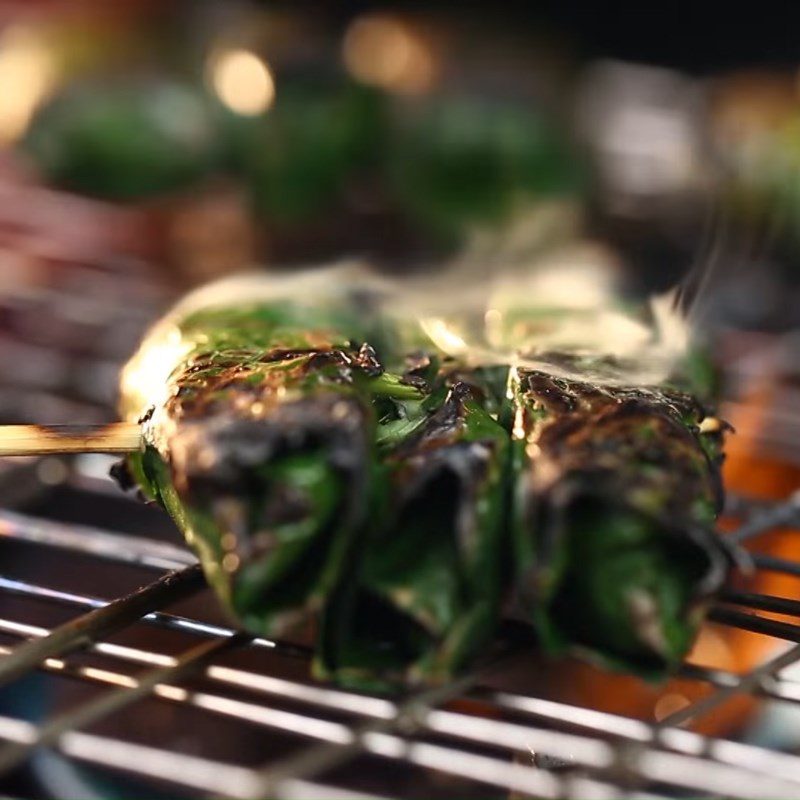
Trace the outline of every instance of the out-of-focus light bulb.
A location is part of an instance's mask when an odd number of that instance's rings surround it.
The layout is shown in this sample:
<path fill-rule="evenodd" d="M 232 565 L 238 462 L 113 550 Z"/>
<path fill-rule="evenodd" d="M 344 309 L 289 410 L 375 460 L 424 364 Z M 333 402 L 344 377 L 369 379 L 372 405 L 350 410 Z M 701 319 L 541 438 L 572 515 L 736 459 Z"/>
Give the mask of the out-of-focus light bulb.
<path fill-rule="evenodd" d="M 210 84 L 217 97 L 231 110 L 241 115 L 252 116 L 265 112 L 272 106 L 275 98 L 275 86 L 273 77 L 267 64 L 258 56 L 252 52 L 244 49 L 236 49 L 223 52 L 211 58 L 209 72 Z"/>
<path fill-rule="evenodd" d="M 6 143 L 13 142 L 25 132 L 35 110 L 56 85 L 57 71 L 53 55 L 44 42 L 32 29 L 18 25 L 12 25 L 4 30 L 0 36 L 0 127 L 0 141 Z"/>
<path fill-rule="evenodd" d="M 357 80 L 392 91 L 409 94 L 422 93 L 431 87 L 435 74 L 434 58 L 430 48 L 423 38 L 402 21 L 383 14 L 373 14 L 357 18 L 349 27 L 345 35 L 343 46 L 344 63 L 348 70 Z"/>

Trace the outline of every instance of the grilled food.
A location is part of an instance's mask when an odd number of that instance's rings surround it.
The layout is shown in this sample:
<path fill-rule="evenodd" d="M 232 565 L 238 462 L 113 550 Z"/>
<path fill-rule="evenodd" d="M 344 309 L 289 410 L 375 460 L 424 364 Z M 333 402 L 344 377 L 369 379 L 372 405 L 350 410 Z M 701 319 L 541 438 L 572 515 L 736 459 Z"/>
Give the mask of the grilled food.
<path fill-rule="evenodd" d="M 513 370 L 510 385 L 514 408 L 512 435 L 514 442 L 515 517 L 512 525 L 515 569 L 520 605 L 526 617 L 533 621 L 545 646 L 554 653 L 573 647 L 609 666 L 658 677 L 678 665 L 690 649 L 708 601 L 726 577 L 728 558 L 712 527 L 723 500 L 720 473 L 724 424 L 709 415 L 695 399 L 679 392 L 598 385 L 560 378 L 535 370 Z"/>
<path fill-rule="evenodd" d="M 499 615 L 509 449 L 507 433 L 486 410 L 481 382 L 448 377 L 426 395 L 424 420 L 417 428 L 385 451 L 381 460 L 387 483 L 383 507 L 365 534 L 352 580 L 345 581 L 324 615 L 316 663 L 318 673 L 359 688 L 380 688 L 400 682 L 447 679 L 469 664 L 491 638 Z"/>
<path fill-rule="evenodd" d="M 611 386 L 558 377 L 546 371 L 497 365 L 476 368 L 439 352 L 413 322 L 393 320 L 359 270 L 341 270 L 283 282 L 261 277 L 214 285 L 183 303 L 155 327 L 123 374 L 122 412 L 127 419 L 143 421 L 146 448 L 128 459 L 134 480 L 171 514 L 202 562 L 210 584 L 239 623 L 256 634 L 279 635 L 310 619 L 317 625 L 316 674 L 362 689 L 382 689 L 413 681 L 444 681 L 469 665 L 490 642 L 504 605 L 535 626 L 546 651 L 583 653 L 611 667 L 657 678 L 671 671 L 689 651 L 708 600 L 726 577 L 729 558 L 711 529 L 722 498 L 719 473 L 724 426 L 688 395 L 677 391 Z"/>
<path fill-rule="evenodd" d="M 123 375 L 122 411 L 127 419 L 142 419 L 146 449 L 130 458 L 130 470 L 146 494 L 164 505 L 201 559 L 208 581 L 228 608 L 249 629 L 265 635 L 280 634 L 319 608 L 336 582 L 368 513 L 375 462 L 376 397 L 385 405 L 420 396 L 418 389 L 385 372 L 363 336 L 363 326 L 349 301 L 311 304 L 276 296 L 257 299 L 265 284 L 245 281 L 217 286 L 180 306 L 149 335 Z"/>

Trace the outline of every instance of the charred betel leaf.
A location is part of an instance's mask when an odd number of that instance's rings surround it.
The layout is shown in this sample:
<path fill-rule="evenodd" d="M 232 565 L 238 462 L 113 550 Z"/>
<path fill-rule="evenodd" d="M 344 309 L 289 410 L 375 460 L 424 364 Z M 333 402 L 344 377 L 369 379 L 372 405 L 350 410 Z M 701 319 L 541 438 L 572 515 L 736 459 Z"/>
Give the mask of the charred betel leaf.
<path fill-rule="evenodd" d="M 128 477 L 170 513 L 203 564 L 207 579 L 235 620 L 252 633 L 274 636 L 313 620 L 316 636 L 315 674 L 361 690 L 385 690 L 413 683 L 446 681 L 471 665 L 490 644 L 504 607 L 534 626 L 545 652 L 576 652 L 608 667 L 658 679 L 673 670 L 689 651 L 709 601 L 727 576 L 730 558 L 712 527 L 722 502 L 720 471 L 725 425 L 689 394 L 665 388 L 627 387 L 559 377 L 557 360 L 552 371 L 464 363 L 437 350 L 416 325 L 394 318 L 360 283 L 325 273 L 316 284 L 290 282 L 277 294 L 269 277 L 212 287 L 185 301 L 153 329 L 123 374 L 122 411 L 127 420 L 142 422 L 146 447 L 128 459 Z"/>
<path fill-rule="evenodd" d="M 468 665 L 492 638 L 499 612 L 510 443 L 506 432 L 484 408 L 485 398 L 479 385 L 442 377 L 427 399 L 429 411 L 420 427 L 398 443 L 392 443 L 381 459 L 386 470 L 387 488 L 384 513 L 375 519 L 365 539 L 353 580 L 344 584 L 326 611 L 319 643 L 318 673 L 359 688 L 381 688 L 399 683 L 446 680 Z"/>
<path fill-rule="evenodd" d="M 606 665 L 656 677 L 677 665 L 690 649 L 708 601 L 726 577 L 728 556 L 711 528 L 722 501 L 720 472 L 723 426 L 703 424 L 708 417 L 702 405 L 686 394 L 657 390 L 606 387 L 558 378 L 536 370 L 512 371 L 514 478 L 515 503 L 512 530 L 519 609 L 536 625 L 544 645 L 553 653 L 575 648 Z"/>
<path fill-rule="evenodd" d="M 374 351 L 359 338 L 361 324 L 342 307 L 305 305 L 281 300 L 239 303 L 178 314 L 165 329 L 157 329 L 128 368 L 134 374 L 168 339 L 173 341 L 171 370 L 164 393 L 144 427 L 147 448 L 131 458 L 131 471 L 152 496 L 165 506 L 200 557 L 209 583 L 240 622 L 251 631 L 269 636 L 281 633 L 319 609 L 336 582 L 364 524 L 376 468 L 374 449 L 376 418 L 373 396 L 388 404 L 397 399 L 418 397 L 420 392 L 384 370 Z"/>

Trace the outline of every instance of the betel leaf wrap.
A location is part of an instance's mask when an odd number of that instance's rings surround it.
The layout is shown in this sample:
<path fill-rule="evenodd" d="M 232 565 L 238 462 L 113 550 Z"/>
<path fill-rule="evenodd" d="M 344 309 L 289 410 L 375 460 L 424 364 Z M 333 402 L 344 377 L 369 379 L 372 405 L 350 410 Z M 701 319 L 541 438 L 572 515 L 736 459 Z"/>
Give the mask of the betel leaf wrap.
<path fill-rule="evenodd" d="M 388 485 L 382 514 L 374 519 L 367 532 L 352 580 L 343 583 L 325 612 L 318 645 L 317 673 L 358 689 L 377 689 L 422 681 L 440 682 L 458 675 L 490 643 L 499 615 L 502 558 L 505 551 L 505 519 L 509 441 L 507 433 L 486 410 L 485 394 L 479 383 L 459 379 L 441 382 L 425 399 L 428 412 L 421 425 L 400 442 L 392 441 L 382 458 Z"/>
<path fill-rule="evenodd" d="M 535 627 L 548 653 L 576 652 L 608 666 L 656 679 L 670 673 L 688 653 L 709 601 L 728 574 L 729 555 L 711 529 L 722 500 L 720 469 L 724 425 L 688 394 L 665 388 L 626 387 L 560 377 L 557 362 L 551 371 L 470 364 L 437 351 L 414 320 L 396 320 L 379 295 L 341 272 L 321 274 L 315 286 L 293 278 L 273 297 L 278 277 L 260 278 L 226 293 L 222 284 L 168 316 L 145 341 L 123 376 L 123 416 L 142 419 L 147 447 L 128 461 L 137 483 L 168 510 L 200 558 L 210 583 L 238 623 L 254 634 L 281 636 L 297 623 L 317 619 L 315 673 L 360 690 L 385 690 L 412 683 L 446 681 L 470 666 L 489 647 L 502 610 L 512 609 Z"/>
<path fill-rule="evenodd" d="M 169 378 L 164 400 L 149 409 L 144 428 L 148 444 L 144 452 L 132 457 L 132 471 L 150 494 L 164 505 L 199 556 L 210 584 L 239 622 L 250 631 L 264 635 L 281 634 L 319 609 L 338 579 L 367 513 L 373 480 L 375 415 L 371 398 L 416 397 L 420 392 L 386 373 L 369 345 L 357 343 L 361 324 L 349 312 L 283 299 L 201 309 L 175 321 L 181 353 Z"/>
<path fill-rule="evenodd" d="M 656 678 L 675 668 L 690 650 L 708 601 L 727 575 L 728 556 L 711 528 L 722 501 L 720 473 L 723 424 L 708 415 L 702 405 L 686 394 L 666 390 L 605 387 L 522 369 L 512 371 L 510 390 L 513 408 L 512 432 L 515 467 L 515 509 L 512 529 L 519 610 L 536 626 L 545 648 L 556 653 L 571 649 L 609 666 Z"/>
<path fill-rule="evenodd" d="M 87 82 L 72 86 L 48 99 L 36 113 L 21 145 L 47 179 L 57 186 L 94 197 L 121 202 L 137 202 L 185 190 L 206 180 L 220 169 L 223 159 L 223 147 L 214 110 L 206 97 L 192 86 L 165 80 L 135 78 Z"/>

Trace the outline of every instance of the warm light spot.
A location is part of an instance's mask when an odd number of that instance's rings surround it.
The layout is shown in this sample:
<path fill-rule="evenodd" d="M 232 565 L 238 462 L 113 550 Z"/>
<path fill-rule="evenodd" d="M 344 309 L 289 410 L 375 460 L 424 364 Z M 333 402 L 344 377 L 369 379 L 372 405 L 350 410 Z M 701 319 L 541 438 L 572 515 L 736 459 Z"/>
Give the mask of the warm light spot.
<path fill-rule="evenodd" d="M 19 138 L 25 131 L 35 110 L 53 89 L 56 83 L 57 71 L 53 55 L 44 42 L 33 30 L 22 26 L 14 25 L 5 29 L 0 38 L 0 134 L 0 141 L 11 142 Z"/>
<path fill-rule="evenodd" d="M 358 18 L 350 26 L 346 33 L 343 45 L 343 56 L 346 67 L 355 78 L 365 83 L 401 93 L 421 93 L 431 88 L 436 71 L 432 52 L 427 42 L 406 23 L 385 14 L 374 14 Z"/>
<path fill-rule="evenodd" d="M 80 671 L 86 678 L 127 688 L 134 689 L 139 685 L 135 678 L 119 673 L 112 672 L 107 670 L 91 667 L 86 667 Z"/>
<path fill-rule="evenodd" d="M 189 697 L 188 691 L 182 688 L 166 684 L 158 684 L 154 689 L 154 694 L 165 698 L 171 700 L 179 702 L 185 702 Z"/>
<path fill-rule="evenodd" d="M 719 432 L 722 428 L 722 423 L 718 418 L 712 417 L 704 417 L 699 424 L 699 432 L 702 434 Z"/>
<path fill-rule="evenodd" d="M 437 346 L 448 354 L 454 356 L 465 352 L 468 348 L 464 339 L 454 332 L 449 324 L 444 320 L 440 318 L 421 319 L 421 325 L 424 331 Z"/>
<path fill-rule="evenodd" d="M 242 115 L 251 116 L 263 113 L 271 107 L 275 98 L 275 86 L 273 77 L 267 64 L 255 54 L 243 49 L 228 50 L 211 58 L 209 72 L 209 80 L 215 93 L 221 101 L 233 111 Z"/>
<path fill-rule="evenodd" d="M 124 407 L 122 412 L 129 421 L 134 421 L 153 404 L 158 405 L 166 401 L 170 388 L 168 381 L 170 375 L 178 363 L 191 350 L 192 344 L 182 338 L 180 330 L 172 324 L 161 324 L 151 335 L 123 371 L 121 379 L 121 387 Z"/>
<path fill-rule="evenodd" d="M 710 624 L 702 627 L 688 658 L 690 662 L 694 665 L 712 669 L 730 669 L 735 668 L 736 661 L 735 656 L 725 635 Z"/>
<path fill-rule="evenodd" d="M 518 441 L 526 438 L 526 434 L 524 414 L 522 405 L 518 405 L 516 410 L 512 432 L 513 439 Z"/>
<path fill-rule="evenodd" d="M 222 566 L 225 571 L 231 573 L 236 571 L 240 564 L 240 560 L 238 556 L 232 553 L 227 553 L 222 560 Z"/>
<path fill-rule="evenodd" d="M 684 696 L 677 693 L 669 693 L 662 696 L 656 703 L 654 709 L 654 717 L 658 722 L 687 707 L 691 702 Z"/>
<path fill-rule="evenodd" d="M 537 444 L 532 442 L 527 444 L 525 450 L 527 457 L 532 460 L 536 460 L 541 454 L 541 447 Z"/>

